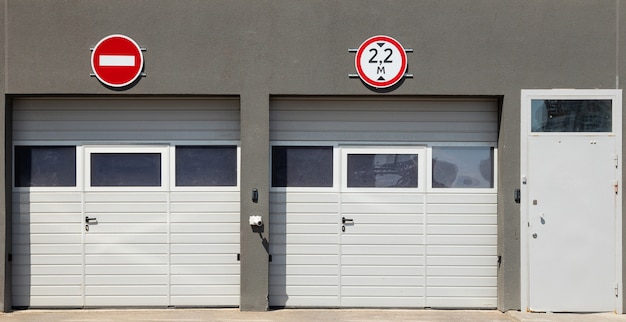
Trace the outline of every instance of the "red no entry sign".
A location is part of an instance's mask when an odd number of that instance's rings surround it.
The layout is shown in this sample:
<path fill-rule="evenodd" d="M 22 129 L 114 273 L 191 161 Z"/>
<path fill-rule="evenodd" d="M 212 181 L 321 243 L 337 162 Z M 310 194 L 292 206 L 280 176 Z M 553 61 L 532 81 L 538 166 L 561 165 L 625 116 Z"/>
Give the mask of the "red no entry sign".
<path fill-rule="evenodd" d="M 111 35 L 104 38 L 97 43 L 92 52 L 91 59 L 91 64 L 93 72 L 98 79 L 106 85 L 113 87 L 124 87 L 134 82 L 141 74 L 143 66 L 143 55 L 141 49 L 135 41 L 128 37 L 123 35 Z"/>

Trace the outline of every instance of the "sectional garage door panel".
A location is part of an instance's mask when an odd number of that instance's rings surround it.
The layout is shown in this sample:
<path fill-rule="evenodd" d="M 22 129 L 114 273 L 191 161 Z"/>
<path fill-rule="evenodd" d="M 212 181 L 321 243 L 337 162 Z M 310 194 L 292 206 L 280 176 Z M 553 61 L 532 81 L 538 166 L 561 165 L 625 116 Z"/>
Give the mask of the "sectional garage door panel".
<path fill-rule="evenodd" d="M 427 268 L 426 291 L 428 295 L 427 306 L 432 307 L 497 307 L 497 262 L 497 194 L 427 194 L 427 204 L 426 229 L 427 233 L 426 248 L 428 264 Z"/>
<path fill-rule="evenodd" d="M 238 100 L 165 99 L 144 100 L 124 99 L 19 99 L 14 102 L 15 108 L 13 118 L 14 140 L 51 141 L 111 141 L 115 142 L 146 141 L 168 142 L 175 140 L 239 140 L 239 109 Z"/>
<path fill-rule="evenodd" d="M 19 193 L 13 192 L 13 199 L 12 232 L 13 244 L 12 248 L 13 258 L 12 276 L 13 290 L 13 306 L 37 306 L 48 307 L 61 306 L 78 307 L 82 306 L 82 225 L 83 219 L 80 193 L 65 192 L 55 193 Z"/>
<path fill-rule="evenodd" d="M 418 307 L 459 308 L 493 308 L 497 306 L 497 232 L 496 193 L 477 194 L 447 193 L 385 194 L 327 193 L 325 201 L 303 192 L 273 192 L 271 205 L 272 237 L 270 248 L 273 260 L 270 264 L 270 305 L 295 307 Z M 353 219 L 355 224 L 346 224 L 345 232 L 341 232 L 341 217 Z"/>
<path fill-rule="evenodd" d="M 358 141 L 381 142 L 494 142 L 497 137 L 497 106 L 494 100 L 407 100 L 388 98 L 369 98 L 361 100 L 326 99 L 322 98 L 295 100 L 285 98 L 272 100 L 270 115 L 270 139 L 276 141 Z"/>
<path fill-rule="evenodd" d="M 339 307 L 339 228 L 336 215 L 339 210 L 339 199 L 337 193 L 291 193 L 271 192 L 270 219 L 272 224 L 270 230 L 272 238 L 270 249 L 272 260 L 270 264 L 270 305 L 274 306 L 311 307 Z"/>
<path fill-rule="evenodd" d="M 299 186 L 273 187 L 270 207 L 272 240 L 270 247 L 274 259 L 270 267 L 270 305 L 298 307 L 382 307 L 493 308 L 497 306 L 497 218 L 496 147 L 498 128 L 497 102 L 492 99 L 416 99 L 392 97 L 343 98 L 329 97 L 287 97 L 273 99 L 270 105 L 271 140 L 274 148 L 302 153 L 324 147 L 333 149 L 333 184 L 308 188 Z M 400 188 L 383 188 L 387 185 L 407 184 L 408 163 L 399 160 L 411 155 L 418 169 L 417 185 Z M 285 167 L 294 173 L 301 164 L 279 164 L 275 169 Z"/>
<path fill-rule="evenodd" d="M 13 305 L 19 307 L 192 306 L 239 306 L 239 201 L 238 174 L 225 186 L 180 186 L 176 180 L 178 147 L 213 146 L 228 147 L 229 160 L 237 160 L 239 131 L 238 101 L 227 99 L 28 99 L 14 100 L 14 140 L 16 146 L 35 147 L 71 146 L 76 148 L 76 182 L 74 186 L 52 187 L 13 187 Z M 135 186 L 123 187 L 93 182 L 94 155 L 140 155 L 159 156 L 157 165 L 158 185 L 147 187 Z"/>
<path fill-rule="evenodd" d="M 179 306 L 206 306 L 209 302 L 211 306 L 239 306 L 239 263 L 235 255 L 239 252 L 239 191 L 231 192 L 173 192 L 170 196 L 170 290 L 171 300 L 170 305 Z"/>

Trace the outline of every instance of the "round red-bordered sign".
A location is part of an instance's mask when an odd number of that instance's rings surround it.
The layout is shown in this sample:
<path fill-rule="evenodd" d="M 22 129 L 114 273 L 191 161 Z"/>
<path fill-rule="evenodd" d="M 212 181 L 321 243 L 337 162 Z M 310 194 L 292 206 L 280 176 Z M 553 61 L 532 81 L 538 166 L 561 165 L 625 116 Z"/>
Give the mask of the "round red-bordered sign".
<path fill-rule="evenodd" d="M 404 77 L 407 67 L 407 56 L 405 50 L 399 42 L 393 38 L 382 35 L 378 35 L 365 40 L 359 47 L 355 59 L 355 66 L 358 74 L 362 81 L 375 88 L 387 88 L 396 84 Z"/>
<path fill-rule="evenodd" d="M 92 52 L 91 59 L 91 64 L 93 72 L 98 79 L 107 86 L 114 87 L 124 87 L 134 82 L 141 75 L 143 67 L 143 54 L 140 47 L 135 41 L 128 37 L 123 35 L 116 34 L 110 35 L 104 38 L 97 43 Z"/>

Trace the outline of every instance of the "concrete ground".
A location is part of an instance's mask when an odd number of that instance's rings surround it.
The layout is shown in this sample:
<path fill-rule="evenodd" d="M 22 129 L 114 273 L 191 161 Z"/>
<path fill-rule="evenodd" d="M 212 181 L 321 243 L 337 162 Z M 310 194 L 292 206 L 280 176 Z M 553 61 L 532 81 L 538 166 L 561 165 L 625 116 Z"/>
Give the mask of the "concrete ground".
<path fill-rule="evenodd" d="M 33 309 L 0 314 L 0 321 L 31 322 L 116 322 L 120 321 L 153 322 L 201 322 L 205 321 L 218 322 L 235 322 L 239 321 L 262 322 L 276 321 L 281 322 L 314 322 L 335 322 L 344 321 L 348 322 L 365 321 L 414 321 L 435 322 L 442 321 L 475 322 L 505 321 L 510 322 L 561 322 L 626 321 L 626 315 L 618 315 L 610 313 L 590 314 L 553 314 L 510 312 L 505 313 L 489 310 L 416 310 L 330 309 L 293 309 L 275 310 L 267 312 L 241 312 L 237 309 L 115 309 L 37 310 Z"/>

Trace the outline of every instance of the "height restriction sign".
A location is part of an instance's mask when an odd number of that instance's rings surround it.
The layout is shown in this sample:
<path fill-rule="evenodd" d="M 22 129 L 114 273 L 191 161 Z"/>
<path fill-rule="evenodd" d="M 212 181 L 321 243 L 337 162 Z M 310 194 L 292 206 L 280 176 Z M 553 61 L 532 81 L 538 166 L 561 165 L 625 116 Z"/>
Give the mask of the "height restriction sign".
<path fill-rule="evenodd" d="M 143 57 L 142 50 L 136 42 L 127 36 L 121 35 L 111 35 L 100 40 L 92 50 L 91 63 L 93 72 L 98 79 L 103 83 L 108 86 L 117 88 L 126 86 L 134 82 L 141 75 L 143 66 Z"/>
<path fill-rule="evenodd" d="M 375 88 L 385 88 L 393 86 L 403 78 L 407 68 L 407 56 L 405 50 L 398 41 L 390 37 L 382 35 L 378 35 L 370 38 L 363 42 L 358 49 L 355 59 L 355 64 L 358 75 L 366 84 Z"/>

